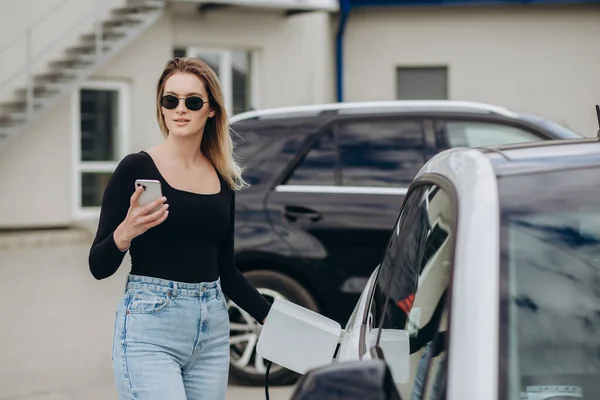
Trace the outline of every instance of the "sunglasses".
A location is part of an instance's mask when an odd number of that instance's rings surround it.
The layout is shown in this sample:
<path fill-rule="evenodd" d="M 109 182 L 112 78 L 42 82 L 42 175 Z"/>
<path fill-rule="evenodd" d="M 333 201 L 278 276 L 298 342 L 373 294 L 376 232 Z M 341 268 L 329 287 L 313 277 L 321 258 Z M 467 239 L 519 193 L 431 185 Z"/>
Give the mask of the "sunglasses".
<path fill-rule="evenodd" d="M 188 110 L 193 111 L 197 111 L 201 109 L 205 103 L 209 103 L 197 96 L 192 96 L 185 99 L 185 105 Z M 180 98 L 173 95 L 164 95 L 160 101 L 161 106 L 167 109 L 172 110 L 178 107 Z"/>

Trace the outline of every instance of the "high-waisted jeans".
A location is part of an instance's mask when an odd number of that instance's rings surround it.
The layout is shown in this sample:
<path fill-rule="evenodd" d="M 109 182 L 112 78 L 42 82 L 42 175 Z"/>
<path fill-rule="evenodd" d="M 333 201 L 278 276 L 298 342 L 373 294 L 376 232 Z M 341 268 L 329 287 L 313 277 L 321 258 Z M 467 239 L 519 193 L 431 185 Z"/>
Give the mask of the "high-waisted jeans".
<path fill-rule="evenodd" d="M 226 303 L 219 281 L 193 284 L 170 281 L 156 278 L 130 275 L 127 280 L 125 293 L 118 306 L 115 324 L 112 354 L 114 376 L 120 400 L 221 400 L 225 398 L 229 366 L 229 321 Z"/>

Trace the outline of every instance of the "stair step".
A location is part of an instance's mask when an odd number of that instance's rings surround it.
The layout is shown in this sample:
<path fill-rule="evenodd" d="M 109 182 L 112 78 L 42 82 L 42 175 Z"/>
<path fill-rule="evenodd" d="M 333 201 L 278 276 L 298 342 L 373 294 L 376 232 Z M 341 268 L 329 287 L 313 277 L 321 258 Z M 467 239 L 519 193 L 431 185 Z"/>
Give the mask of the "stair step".
<path fill-rule="evenodd" d="M 105 30 L 102 35 L 102 40 L 110 42 L 111 41 L 116 41 L 121 39 L 127 35 L 124 33 L 117 32 L 110 30 Z M 86 43 L 95 43 L 96 39 L 96 34 L 94 33 L 89 33 L 91 34 L 86 34 L 81 37 L 81 40 Z"/>
<path fill-rule="evenodd" d="M 25 114 L 20 114 L 17 116 L 13 116 L 13 114 L 8 114 L 4 115 L 0 115 L 0 128 L 9 128 L 17 126 L 25 122 L 27 118 Z"/>
<path fill-rule="evenodd" d="M 38 85 L 34 86 L 33 93 L 34 97 L 44 99 L 48 97 L 58 93 L 65 89 L 70 87 L 72 84 L 64 83 L 46 83 L 48 84 Z M 27 95 L 27 90 L 24 88 L 15 90 L 15 94 L 19 100 L 24 100 Z"/>
<path fill-rule="evenodd" d="M 134 5 L 113 9 L 112 12 L 115 15 L 129 15 L 139 13 L 145 13 L 151 11 L 156 11 L 160 10 L 164 7 L 164 3 L 162 4 L 146 4 Z M 157 2 L 160 3 L 162 2 Z"/>
<path fill-rule="evenodd" d="M 74 72 L 74 70 L 68 69 L 63 69 L 52 72 L 36 75 L 34 77 L 34 85 L 46 83 L 61 82 L 66 82 L 71 81 L 77 78 L 78 74 L 81 71 Z"/>
<path fill-rule="evenodd" d="M 86 70 L 86 68 L 80 68 L 76 67 L 74 68 L 63 68 L 61 72 L 62 72 L 66 75 L 73 76 L 79 76 L 82 72 Z"/>
<path fill-rule="evenodd" d="M 50 62 L 48 66 L 52 69 L 73 69 L 71 70 L 79 69 L 83 69 L 89 67 L 93 65 L 95 60 L 95 56 L 90 58 L 92 60 L 84 60 L 79 57 L 72 57 Z"/>
<path fill-rule="evenodd" d="M 12 128 L 17 127 L 22 124 L 19 122 L 6 121 L 0 120 L 0 129 L 5 130 L 9 130 Z"/>
<path fill-rule="evenodd" d="M 114 34 L 126 36 L 130 35 L 134 30 L 135 32 L 135 27 L 125 26 L 109 26 L 111 27 L 106 27 L 104 31 L 107 32 L 111 32 L 109 33 Z"/>
<path fill-rule="evenodd" d="M 134 26 L 142 24 L 143 21 L 136 19 L 125 17 L 117 17 L 104 22 L 103 23 L 103 28 L 108 29 L 115 27 Z"/>
<path fill-rule="evenodd" d="M 95 54 L 80 54 L 72 57 L 83 63 L 93 64 L 94 63 L 97 61 L 96 56 Z"/>
<path fill-rule="evenodd" d="M 27 108 L 27 104 L 26 100 L 17 100 L 19 101 L 4 102 L 0 104 L 0 109 L 5 111 L 12 112 L 25 112 Z M 40 109 L 44 104 L 44 100 L 39 98 L 34 98 L 34 109 Z"/>
<path fill-rule="evenodd" d="M 124 6 L 127 7 L 151 7 L 162 8 L 166 6 L 167 0 L 125 0 L 126 5 Z"/>
<path fill-rule="evenodd" d="M 66 49 L 65 52 L 70 55 L 81 55 L 85 54 L 88 55 L 95 54 L 96 48 L 95 44 L 83 44 L 81 45 L 73 46 Z M 111 46 L 104 41 L 102 48 L 104 52 L 110 50 Z"/>
<path fill-rule="evenodd" d="M 128 13 L 122 14 L 117 14 L 112 17 L 109 21 L 111 20 L 128 22 L 131 21 L 142 22 L 146 21 L 149 17 L 150 14 L 145 12 L 134 12 L 136 11 Z"/>
<path fill-rule="evenodd" d="M 109 31 L 105 31 L 102 35 L 102 41 L 106 43 L 107 42 L 115 42 L 120 40 L 124 38 L 127 34 Z M 96 33 L 89 33 L 81 37 L 81 41 L 86 44 L 91 43 L 96 43 Z"/>

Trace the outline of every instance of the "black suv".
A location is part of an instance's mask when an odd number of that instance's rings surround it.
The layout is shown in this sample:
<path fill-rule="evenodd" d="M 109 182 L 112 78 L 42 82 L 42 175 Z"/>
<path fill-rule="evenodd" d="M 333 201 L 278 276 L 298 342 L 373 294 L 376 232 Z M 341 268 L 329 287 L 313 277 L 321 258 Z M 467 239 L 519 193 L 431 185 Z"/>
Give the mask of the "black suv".
<path fill-rule="evenodd" d="M 406 191 L 418 171 L 434 154 L 452 147 L 474 147 L 555 139 L 582 138 L 573 132 L 549 120 L 485 104 L 448 101 L 397 101 L 372 103 L 347 103 L 253 111 L 235 116 L 232 120 L 237 157 L 244 168 L 244 177 L 251 185 L 237 195 L 235 252 L 238 268 L 246 273 L 250 281 L 267 297 L 282 297 L 343 323 L 347 321 L 367 279 L 379 262 Z M 249 384 L 264 384 L 265 363 L 254 351 L 260 326 L 230 301 L 231 337 L 231 373 L 238 382 Z M 296 375 L 274 365 L 269 376 L 272 384 L 291 382 Z"/>

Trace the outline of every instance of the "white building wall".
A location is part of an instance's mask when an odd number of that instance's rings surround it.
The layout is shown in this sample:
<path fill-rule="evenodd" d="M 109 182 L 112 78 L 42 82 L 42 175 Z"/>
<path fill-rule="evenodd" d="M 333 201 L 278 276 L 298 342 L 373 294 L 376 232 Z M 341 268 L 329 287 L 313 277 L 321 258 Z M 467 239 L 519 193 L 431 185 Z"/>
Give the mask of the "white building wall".
<path fill-rule="evenodd" d="M 335 50 L 330 36 L 331 22 L 329 14 L 325 12 L 314 12 L 285 17 L 282 12 L 250 12 L 246 10 L 237 12 L 225 9 L 208 12 L 204 15 L 180 16 L 173 22 L 174 42 L 178 47 L 201 46 L 224 48 L 239 48 L 256 50 L 258 54 L 258 78 L 259 108 L 265 108 L 320 103 L 333 101 L 335 97 L 335 81 L 333 65 L 335 58 Z"/>
<path fill-rule="evenodd" d="M 257 74 L 259 107 L 268 107 L 321 103 L 334 101 L 333 42 L 329 40 L 331 28 L 330 16 L 323 12 L 307 13 L 285 18 L 281 12 L 262 12 L 242 13 L 229 10 L 217 11 L 202 15 L 173 7 L 160 21 L 132 43 L 92 77 L 91 81 L 126 82 L 130 89 L 131 109 L 129 152 L 135 152 L 159 143 L 162 139 L 155 117 L 155 98 L 156 82 L 167 60 L 171 57 L 174 48 L 184 46 L 204 46 L 216 48 L 248 48 L 258 51 L 258 69 Z M 73 187 L 74 171 L 73 164 L 74 138 L 72 99 L 66 97 L 58 106 L 42 117 L 28 131 L 23 133 L 0 153 L 0 228 L 20 228 L 70 225 L 75 221 Z"/>
<path fill-rule="evenodd" d="M 71 220 L 71 191 L 71 168 L 70 103 L 64 100 L 56 108 L 34 123 L 31 129 L 2 150 L 0 157 L 0 228 L 35 226 L 43 227 L 48 226 L 63 225 Z"/>
<path fill-rule="evenodd" d="M 401 66 L 448 66 L 449 99 L 481 101 L 539 114 L 553 119 L 584 135 L 594 136 L 598 128 L 593 105 L 600 103 L 600 51 L 597 40 L 600 36 L 600 5 L 545 6 L 443 7 L 359 9 L 352 12 L 345 33 L 344 81 L 345 101 L 391 100 L 396 98 L 396 67 Z"/>

